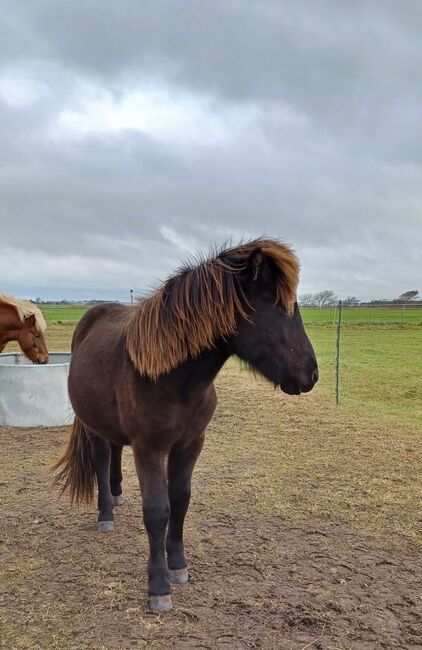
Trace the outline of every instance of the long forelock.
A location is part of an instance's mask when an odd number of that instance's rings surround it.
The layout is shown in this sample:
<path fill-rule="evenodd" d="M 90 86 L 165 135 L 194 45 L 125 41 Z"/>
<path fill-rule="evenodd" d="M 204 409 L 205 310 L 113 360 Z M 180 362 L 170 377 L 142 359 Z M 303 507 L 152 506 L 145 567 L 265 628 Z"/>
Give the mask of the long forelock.
<path fill-rule="evenodd" d="M 4 294 L 0 294 L 0 303 L 10 306 L 15 310 L 21 322 L 24 322 L 27 317 L 32 315 L 35 316 L 35 327 L 41 334 L 45 331 L 47 327 L 44 317 L 40 309 L 34 304 L 26 300 L 20 300 L 12 296 Z"/>
<path fill-rule="evenodd" d="M 258 239 L 230 248 L 215 251 L 212 258 L 198 258 L 188 263 L 172 276 L 150 297 L 143 298 L 133 310 L 127 324 L 125 333 L 127 350 L 135 367 L 141 374 L 156 380 L 161 375 L 167 373 L 190 357 L 195 358 L 203 351 L 213 347 L 217 339 L 226 338 L 235 332 L 238 316 L 247 318 L 251 310 L 241 288 L 239 276 L 247 267 L 249 257 L 254 250 L 260 249 L 271 261 L 276 273 L 276 298 L 290 314 L 293 312 L 298 281 L 299 263 L 291 248 L 276 240 Z"/>

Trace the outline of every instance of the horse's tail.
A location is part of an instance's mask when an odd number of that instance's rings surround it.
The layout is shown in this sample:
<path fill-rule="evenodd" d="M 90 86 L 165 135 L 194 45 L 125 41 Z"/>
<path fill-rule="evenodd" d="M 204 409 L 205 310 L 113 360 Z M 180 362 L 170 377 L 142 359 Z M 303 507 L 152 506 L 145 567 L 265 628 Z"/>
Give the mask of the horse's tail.
<path fill-rule="evenodd" d="M 84 426 L 77 416 L 75 417 L 68 441 L 65 449 L 62 455 L 52 467 L 53 471 L 60 470 L 55 477 L 54 484 L 62 486 L 61 494 L 68 490 L 70 495 L 71 503 L 75 502 L 78 506 L 83 503 L 89 504 L 93 501 L 96 478 L 89 440 L 85 430 Z"/>

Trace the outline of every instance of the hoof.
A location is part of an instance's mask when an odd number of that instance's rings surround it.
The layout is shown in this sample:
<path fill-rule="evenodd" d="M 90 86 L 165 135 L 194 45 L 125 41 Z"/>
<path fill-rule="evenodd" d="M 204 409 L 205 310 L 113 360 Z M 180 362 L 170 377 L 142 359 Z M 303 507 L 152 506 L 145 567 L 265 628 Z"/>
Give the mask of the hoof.
<path fill-rule="evenodd" d="M 166 612 L 171 610 L 173 606 L 172 603 L 171 595 L 155 596 L 153 595 L 149 597 L 149 607 L 151 611 L 157 614 Z"/>
<path fill-rule="evenodd" d="M 168 570 L 169 575 L 169 579 L 172 584 L 183 585 L 188 583 L 189 579 L 188 570 L 185 566 L 185 568 L 173 570 L 171 569 Z"/>
<path fill-rule="evenodd" d="M 98 521 L 98 523 L 97 528 L 98 532 L 104 533 L 112 532 L 114 529 L 114 521 Z"/>
<path fill-rule="evenodd" d="M 124 501 L 124 499 L 122 495 L 117 495 L 119 496 L 113 496 L 113 506 L 119 506 L 123 505 Z"/>

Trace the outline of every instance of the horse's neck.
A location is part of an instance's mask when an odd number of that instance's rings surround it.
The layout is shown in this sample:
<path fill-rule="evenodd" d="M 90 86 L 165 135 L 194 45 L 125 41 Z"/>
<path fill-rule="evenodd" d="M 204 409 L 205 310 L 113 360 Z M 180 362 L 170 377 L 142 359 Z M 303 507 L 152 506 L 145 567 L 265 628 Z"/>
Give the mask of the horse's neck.
<path fill-rule="evenodd" d="M 3 330 L 0 325 L 0 351 L 4 348 L 7 343 L 11 341 L 17 341 L 19 337 L 20 329 L 13 329 Z"/>
<path fill-rule="evenodd" d="M 0 304 L 0 346 L 3 349 L 6 344 L 10 341 L 17 340 L 22 324 L 15 310 L 7 305 Z"/>
<path fill-rule="evenodd" d="M 201 390 L 213 383 L 216 376 L 230 355 L 227 351 L 225 343 L 221 345 L 217 344 L 217 346 L 211 350 L 204 351 L 199 357 L 185 361 L 168 376 L 172 383 L 175 381 L 178 386 L 184 390 Z"/>

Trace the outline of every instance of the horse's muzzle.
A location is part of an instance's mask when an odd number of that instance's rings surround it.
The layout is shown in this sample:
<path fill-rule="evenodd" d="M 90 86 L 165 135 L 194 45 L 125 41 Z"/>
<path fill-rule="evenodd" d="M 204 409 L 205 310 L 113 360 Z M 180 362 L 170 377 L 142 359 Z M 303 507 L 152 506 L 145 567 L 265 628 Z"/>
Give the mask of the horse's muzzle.
<path fill-rule="evenodd" d="M 314 369 L 311 375 L 310 380 L 306 381 L 306 380 L 301 381 L 293 379 L 280 385 L 281 390 L 287 394 L 292 395 L 297 395 L 311 391 L 317 382 L 319 377 L 318 369 Z"/>

